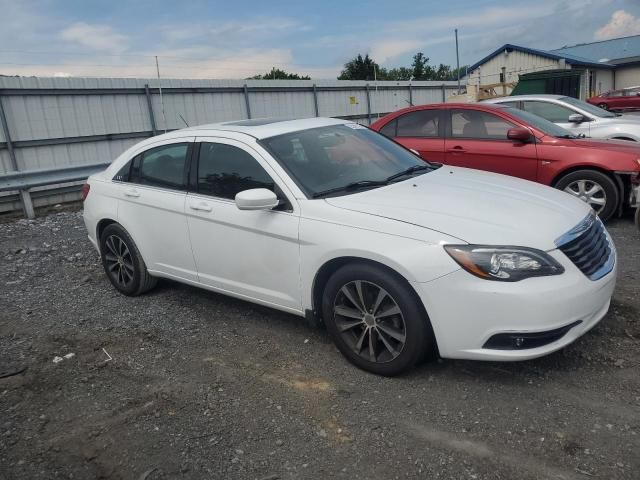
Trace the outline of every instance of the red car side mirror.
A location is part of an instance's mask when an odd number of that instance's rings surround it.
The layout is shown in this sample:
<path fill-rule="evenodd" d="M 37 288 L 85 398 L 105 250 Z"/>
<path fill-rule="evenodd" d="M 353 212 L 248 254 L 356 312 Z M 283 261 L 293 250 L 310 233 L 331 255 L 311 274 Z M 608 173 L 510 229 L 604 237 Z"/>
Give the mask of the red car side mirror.
<path fill-rule="evenodd" d="M 531 132 L 524 128 L 510 128 L 507 133 L 507 138 L 510 140 L 522 142 L 528 142 L 531 137 Z"/>

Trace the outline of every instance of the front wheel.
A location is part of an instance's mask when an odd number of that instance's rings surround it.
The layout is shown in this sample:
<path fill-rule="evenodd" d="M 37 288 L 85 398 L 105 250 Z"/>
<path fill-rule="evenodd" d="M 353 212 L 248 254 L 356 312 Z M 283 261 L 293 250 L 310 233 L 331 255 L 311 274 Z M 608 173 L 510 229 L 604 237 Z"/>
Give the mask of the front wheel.
<path fill-rule="evenodd" d="M 608 106 L 606 103 L 601 103 L 597 105 L 599 106 L 598 107 L 602 108 L 600 109 L 608 110 L 609 107 Z"/>
<path fill-rule="evenodd" d="M 579 170 L 570 173 L 561 178 L 556 184 L 556 188 L 563 190 L 589 204 L 603 221 L 608 220 L 615 212 L 620 199 L 618 189 L 613 179 L 601 172 L 593 170 Z"/>
<path fill-rule="evenodd" d="M 354 263 L 343 266 L 332 275 L 328 281 L 323 294 L 323 317 L 328 331 L 339 350 L 356 366 L 376 374 L 391 376 L 402 373 L 414 366 L 427 355 L 435 353 L 435 342 L 429 319 L 416 294 L 400 276 L 375 265 Z"/>

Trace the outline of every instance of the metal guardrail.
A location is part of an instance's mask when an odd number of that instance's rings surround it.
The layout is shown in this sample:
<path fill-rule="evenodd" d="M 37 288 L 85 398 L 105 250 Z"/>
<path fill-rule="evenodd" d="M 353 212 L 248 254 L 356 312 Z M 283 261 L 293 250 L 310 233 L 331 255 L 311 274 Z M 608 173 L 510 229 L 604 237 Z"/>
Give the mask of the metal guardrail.
<path fill-rule="evenodd" d="M 56 185 L 83 180 L 92 174 L 106 167 L 108 163 L 39 170 L 20 171 L 20 161 L 17 153 L 20 149 L 89 143 L 105 141 L 149 138 L 160 133 L 155 117 L 152 99 L 152 95 L 160 92 L 159 87 L 152 87 L 145 83 L 144 87 L 114 88 L 0 88 L 0 126 L 4 142 L 0 140 L 0 151 L 7 152 L 9 173 L 0 175 L 0 192 L 18 191 L 25 216 L 32 218 L 36 217 L 30 188 L 53 186 L 52 191 L 58 190 Z M 17 96 L 50 96 L 73 95 L 79 96 L 94 95 L 144 95 L 146 99 L 150 130 L 113 133 L 67 136 L 60 138 L 12 139 L 9 123 L 3 103 L 3 98 Z M 451 90 L 453 86 L 446 83 L 429 85 L 413 85 L 409 82 L 405 85 L 372 85 L 368 83 L 357 85 L 331 85 L 301 84 L 282 86 L 276 84 L 256 86 L 248 85 L 200 87 L 179 87 L 169 86 L 162 89 L 162 94 L 235 93 L 243 93 L 247 119 L 252 117 L 250 94 L 269 92 L 308 92 L 313 94 L 313 110 L 316 116 L 321 116 L 318 92 L 350 91 L 363 91 L 366 96 L 366 112 L 336 117 L 355 121 L 366 119 L 370 125 L 375 117 L 381 117 L 384 113 L 373 112 L 371 100 L 372 90 L 408 90 L 409 104 L 413 106 L 414 90 L 431 90 L 441 92 L 441 100 L 445 102 L 447 90 Z M 7 196 L 3 195 L 1 200 L 7 200 Z M 35 197 L 41 194 L 39 189 Z"/>
<path fill-rule="evenodd" d="M 67 183 L 86 179 L 91 175 L 107 168 L 111 163 L 100 163 L 96 164 L 81 165 L 63 168 L 12 172 L 0 177 L 0 192 L 13 191 L 19 191 L 21 198 L 25 214 L 29 218 L 35 218 L 35 212 L 29 189 L 36 187 Z"/>

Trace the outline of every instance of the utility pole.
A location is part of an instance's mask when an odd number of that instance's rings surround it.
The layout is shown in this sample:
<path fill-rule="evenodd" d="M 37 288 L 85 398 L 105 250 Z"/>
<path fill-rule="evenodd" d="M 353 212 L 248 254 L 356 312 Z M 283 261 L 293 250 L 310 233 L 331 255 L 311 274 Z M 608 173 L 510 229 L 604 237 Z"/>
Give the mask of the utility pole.
<path fill-rule="evenodd" d="M 167 130 L 167 126 L 165 114 L 165 110 L 163 100 L 160 72 L 159 67 L 158 56 L 155 56 L 156 69 L 157 73 L 158 84 L 161 107 L 164 126 L 164 131 L 166 134 Z"/>
<path fill-rule="evenodd" d="M 459 30 L 455 29 L 455 33 L 456 55 L 457 77 L 457 92 L 459 96 L 461 90 L 460 81 L 460 71 L 459 56 L 458 35 L 458 31 Z"/>

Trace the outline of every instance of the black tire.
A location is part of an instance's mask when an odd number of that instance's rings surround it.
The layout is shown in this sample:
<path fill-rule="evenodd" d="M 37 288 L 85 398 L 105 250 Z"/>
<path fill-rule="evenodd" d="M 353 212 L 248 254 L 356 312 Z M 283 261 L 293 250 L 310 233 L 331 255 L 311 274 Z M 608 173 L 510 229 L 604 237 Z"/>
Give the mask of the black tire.
<path fill-rule="evenodd" d="M 421 301 L 407 282 L 397 274 L 377 266 L 364 263 L 354 263 L 345 265 L 332 274 L 325 287 L 323 294 L 322 309 L 324 322 L 329 333 L 338 348 L 350 362 L 366 371 L 385 376 L 393 376 L 403 373 L 416 365 L 428 355 L 435 355 L 436 345 L 430 322 Z M 336 308 L 349 314 L 345 316 L 336 313 Z M 373 358 L 371 357 L 369 343 L 372 339 Z M 382 301 L 378 300 L 381 290 L 384 294 Z M 358 304 L 348 299 L 356 300 Z M 362 348 L 366 342 L 366 349 Z"/>
<path fill-rule="evenodd" d="M 604 109 L 604 110 L 608 110 L 609 108 L 607 104 L 606 103 L 602 103 L 597 105 L 599 106 L 597 107 Z"/>
<path fill-rule="evenodd" d="M 572 172 L 562 177 L 556 182 L 555 187 L 565 191 L 590 204 L 603 222 L 612 217 L 615 213 L 620 200 L 620 193 L 616 184 L 612 178 L 605 174 L 595 170 L 586 169 Z M 582 195 L 581 193 L 590 192 L 592 187 L 599 189 L 593 196 Z M 597 201 L 604 201 L 603 205 L 591 203 Z M 580 188 L 581 184 L 585 188 Z"/>
<path fill-rule="evenodd" d="M 639 205 L 636 209 L 635 216 L 635 222 L 636 226 L 640 231 L 640 207 Z"/>
<path fill-rule="evenodd" d="M 113 286 L 122 293 L 128 296 L 136 296 L 146 292 L 155 287 L 157 279 L 149 274 L 139 251 L 132 238 L 122 226 L 114 223 L 107 226 L 103 231 L 100 237 L 100 248 L 102 263 L 106 274 Z"/>

